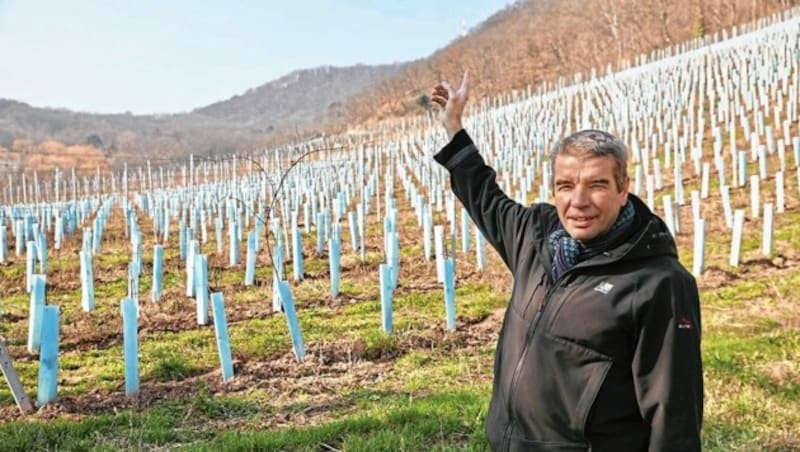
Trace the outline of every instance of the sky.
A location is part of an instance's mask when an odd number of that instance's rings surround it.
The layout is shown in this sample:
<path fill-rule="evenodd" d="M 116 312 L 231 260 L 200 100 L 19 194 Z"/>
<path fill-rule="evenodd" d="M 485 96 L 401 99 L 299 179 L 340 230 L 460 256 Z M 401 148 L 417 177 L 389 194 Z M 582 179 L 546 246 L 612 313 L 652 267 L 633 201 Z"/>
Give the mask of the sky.
<path fill-rule="evenodd" d="M 510 0 L 306 0 L 220 1 L 156 0 L 0 0 L 0 98 L 13 99 L 39 107 L 64 108 L 83 112 L 148 114 L 182 112 L 223 100 L 296 70 L 327 65 L 338 66 L 400 62 L 426 57 L 509 4 Z"/>

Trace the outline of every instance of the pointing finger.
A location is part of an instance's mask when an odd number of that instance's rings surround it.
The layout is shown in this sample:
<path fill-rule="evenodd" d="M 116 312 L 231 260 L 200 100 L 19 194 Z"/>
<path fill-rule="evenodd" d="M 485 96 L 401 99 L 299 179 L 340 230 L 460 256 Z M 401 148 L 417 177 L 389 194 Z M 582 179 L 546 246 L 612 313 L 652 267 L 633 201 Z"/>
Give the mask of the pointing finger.
<path fill-rule="evenodd" d="M 463 75 L 459 91 L 466 91 L 468 90 L 469 82 L 469 70 L 465 70 L 464 74 Z"/>

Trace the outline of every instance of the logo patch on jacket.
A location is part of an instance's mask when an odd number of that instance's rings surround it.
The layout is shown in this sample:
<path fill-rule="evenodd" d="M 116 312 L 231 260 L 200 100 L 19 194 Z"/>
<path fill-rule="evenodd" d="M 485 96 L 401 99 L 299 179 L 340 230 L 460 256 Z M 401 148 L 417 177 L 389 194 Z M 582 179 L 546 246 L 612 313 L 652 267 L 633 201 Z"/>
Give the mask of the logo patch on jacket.
<path fill-rule="evenodd" d="M 685 316 L 682 316 L 679 321 L 678 324 L 678 328 L 681 329 L 691 329 L 693 328 L 693 324 L 691 320 Z"/>
<path fill-rule="evenodd" d="M 614 285 L 606 281 L 602 282 L 594 288 L 594 291 L 597 291 L 604 294 L 607 294 L 613 289 Z"/>

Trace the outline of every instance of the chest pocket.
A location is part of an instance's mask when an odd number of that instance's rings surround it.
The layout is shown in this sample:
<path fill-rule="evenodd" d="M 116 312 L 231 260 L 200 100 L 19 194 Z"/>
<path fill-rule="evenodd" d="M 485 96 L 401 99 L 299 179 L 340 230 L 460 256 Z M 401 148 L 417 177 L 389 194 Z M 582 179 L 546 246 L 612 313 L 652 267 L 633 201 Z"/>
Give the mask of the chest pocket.
<path fill-rule="evenodd" d="M 532 318 L 543 300 L 545 292 L 544 282 L 546 275 L 542 272 L 536 272 L 528 282 L 517 283 L 513 295 L 511 306 L 512 311 L 519 317 L 525 320 Z"/>
<path fill-rule="evenodd" d="M 546 325 L 549 332 L 556 336 L 592 347 L 598 350 L 615 349 L 628 341 L 627 308 L 629 299 L 635 291 L 635 286 L 617 278 L 580 278 L 572 285 L 573 289 L 566 292 L 564 296 L 558 297 L 560 302 L 553 306 L 554 310 L 548 317 Z"/>

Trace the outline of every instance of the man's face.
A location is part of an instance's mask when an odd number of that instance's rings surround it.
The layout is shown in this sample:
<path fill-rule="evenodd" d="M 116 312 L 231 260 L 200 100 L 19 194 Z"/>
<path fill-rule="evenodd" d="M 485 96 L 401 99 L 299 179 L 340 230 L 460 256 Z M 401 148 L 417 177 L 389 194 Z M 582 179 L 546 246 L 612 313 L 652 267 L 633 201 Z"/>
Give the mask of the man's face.
<path fill-rule="evenodd" d="M 612 156 L 591 157 L 584 159 L 569 155 L 558 155 L 555 160 L 554 171 L 554 199 L 559 219 L 572 238 L 581 241 L 588 241 L 609 230 L 619 214 L 619 210 L 627 201 L 627 186 L 619 190 L 614 175 L 615 161 Z"/>

